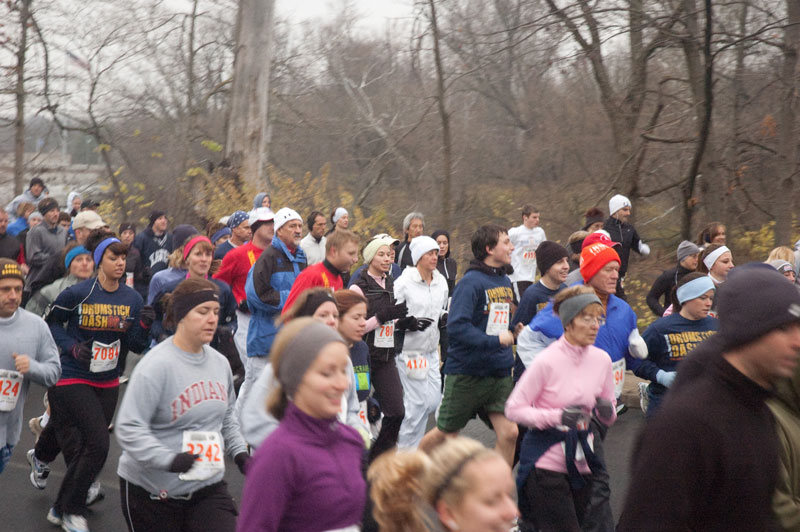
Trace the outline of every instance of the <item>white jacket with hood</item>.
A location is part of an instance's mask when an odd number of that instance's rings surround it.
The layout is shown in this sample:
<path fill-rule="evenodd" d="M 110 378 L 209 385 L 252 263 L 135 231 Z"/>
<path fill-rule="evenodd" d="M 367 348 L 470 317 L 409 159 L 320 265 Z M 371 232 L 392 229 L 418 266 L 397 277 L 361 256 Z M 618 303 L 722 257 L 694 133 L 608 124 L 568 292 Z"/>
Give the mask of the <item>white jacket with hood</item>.
<path fill-rule="evenodd" d="M 418 318 L 427 318 L 433 320 L 433 324 L 423 331 L 409 331 L 405 333 L 402 351 L 414 351 L 424 353 L 437 351 L 439 343 L 439 335 L 438 320 L 446 311 L 448 296 L 447 280 L 438 271 L 434 270 L 432 282 L 429 286 L 422 278 L 416 267 L 407 267 L 402 274 L 394 283 L 394 294 L 398 303 L 406 302 L 408 307 L 408 315 Z"/>

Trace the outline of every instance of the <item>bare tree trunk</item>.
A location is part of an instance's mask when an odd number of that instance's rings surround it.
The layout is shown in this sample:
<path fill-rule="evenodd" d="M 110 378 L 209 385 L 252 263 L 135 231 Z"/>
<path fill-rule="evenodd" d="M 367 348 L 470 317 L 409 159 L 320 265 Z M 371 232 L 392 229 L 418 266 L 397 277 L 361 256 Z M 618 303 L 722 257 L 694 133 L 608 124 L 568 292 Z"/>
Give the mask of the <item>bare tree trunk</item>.
<path fill-rule="evenodd" d="M 683 239 L 691 240 L 692 219 L 697 204 L 694 194 L 697 177 L 705 155 L 711 129 L 713 105 L 713 57 L 711 49 L 711 41 L 713 28 L 712 15 L 713 17 L 712 0 L 704 0 L 705 12 L 705 27 L 702 52 L 704 63 L 702 83 L 692 88 L 698 109 L 698 139 L 685 183 L 682 188 L 683 206 L 681 221 L 681 234 Z M 685 44 L 686 56 L 691 80 L 692 70 L 699 69 L 700 65 L 698 55 L 691 44 Z M 696 21 L 696 15 L 694 7 L 694 0 L 685 0 L 692 9 L 686 11 L 687 19 Z M 689 39 L 693 41 L 698 32 L 690 31 Z M 696 93 L 702 87 L 702 95 Z"/>
<path fill-rule="evenodd" d="M 15 133 L 14 150 L 14 171 L 13 180 L 15 196 L 22 193 L 24 184 L 25 128 L 25 101 L 26 97 L 25 86 L 25 66 L 27 47 L 28 27 L 32 0 L 23 0 L 20 4 L 20 42 L 17 52 L 15 97 L 16 101 Z"/>
<path fill-rule="evenodd" d="M 434 57 L 437 79 L 437 104 L 442 126 L 443 154 L 443 174 L 441 194 L 442 222 L 444 227 L 451 227 L 451 207 L 452 203 L 451 196 L 452 172 L 452 140 L 449 114 L 446 107 L 445 94 L 446 90 L 445 79 L 440 47 L 440 38 L 437 19 L 435 0 L 429 0 L 430 17 L 434 48 Z"/>
<path fill-rule="evenodd" d="M 226 156 L 232 167 L 236 168 L 240 177 L 256 188 L 263 189 L 267 184 L 266 164 L 268 156 L 268 106 L 270 71 L 273 43 L 274 0 L 240 0 L 234 71 L 234 79 L 228 125 Z"/>
<path fill-rule="evenodd" d="M 776 213 L 775 240 L 777 245 L 790 245 L 792 225 L 794 187 L 795 175 L 797 171 L 797 128 L 796 121 L 798 47 L 800 43 L 800 0 L 786 0 L 787 16 L 787 23 L 784 30 L 783 63 L 781 77 L 783 92 L 779 122 L 779 159 L 780 177 Z"/>

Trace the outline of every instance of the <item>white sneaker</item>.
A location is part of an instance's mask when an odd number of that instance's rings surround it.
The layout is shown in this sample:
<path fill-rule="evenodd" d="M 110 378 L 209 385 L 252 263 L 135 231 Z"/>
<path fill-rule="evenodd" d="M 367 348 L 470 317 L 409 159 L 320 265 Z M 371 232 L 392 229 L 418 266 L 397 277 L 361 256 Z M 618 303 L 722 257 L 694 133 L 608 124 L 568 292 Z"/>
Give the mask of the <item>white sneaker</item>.
<path fill-rule="evenodd" d="M 62 518 L 60 514 L 56 511 L 54 507 L 51 507 L 46 517 L 47 521 L 54 525 L 58 526 L 62 526 Z"/>
<path fill-rule="evenodd" d="M 91 505 L 104 499 L 105 495 L 102 490 L 100 482 L 94 482 L 90 487 L 87 493 L 86 506 L 91 506 Z"/>
<path fill-rule="evenodd" d="M 642 411 L 646 414 L 649 406 L 649 399 L 648 390 L 649 384 L 645 382 L 639 382 L 638 385 L 638 390 L 640 401 L 640 406 Z"/>
<path fill-rule="evenodd" d="M 32 485 L 38 489 L 42 490 L 46 488 L 48 477 L 50 472 L 48 464 L 39 460 L 35 456 L 35 449 L 29 449 L 26 454 L 26 458 L 31 468 L 31 472 L 29 477 Z"/>
<path fill-rule="evenodd" d="M 61 526 L 64 531 L 69 532 L 89 532 L 88 523 L 85 517 L 79 515 L 65 514 L 63 516 Z"/>

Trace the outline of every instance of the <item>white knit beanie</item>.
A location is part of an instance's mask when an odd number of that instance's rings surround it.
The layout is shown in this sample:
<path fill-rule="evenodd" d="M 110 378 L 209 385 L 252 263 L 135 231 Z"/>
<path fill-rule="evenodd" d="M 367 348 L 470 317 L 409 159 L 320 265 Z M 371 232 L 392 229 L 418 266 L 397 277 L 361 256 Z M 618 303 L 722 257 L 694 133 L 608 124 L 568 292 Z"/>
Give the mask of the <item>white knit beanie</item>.
<path fill-rule="evenodd" d="M 622 195 L 618 194 L 609 199 L 609 211 L 610 215 L 612 215 L 622 208 L 631 206 L 631 203 L 629 199 Z"/>

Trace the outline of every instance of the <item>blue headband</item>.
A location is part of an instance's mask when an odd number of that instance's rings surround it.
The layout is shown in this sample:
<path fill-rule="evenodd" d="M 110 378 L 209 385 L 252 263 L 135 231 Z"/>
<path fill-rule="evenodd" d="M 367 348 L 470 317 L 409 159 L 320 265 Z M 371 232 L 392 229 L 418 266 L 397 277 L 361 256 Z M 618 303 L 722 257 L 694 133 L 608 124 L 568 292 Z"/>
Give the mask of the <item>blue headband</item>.
<path fill-rule="evenodd" d="M 212 235 L 210 240 L 214 244 L 222 237 L 226 235 L 231 235 L 232 233 L 231 229 L 228 227 L 224 227 Z"/>
<path fill-rule="evenodd" d="M 76 256 L 82 254 L 91 254 L 85 247 L 81 246 L 77 246 L 73 248 L 66 254 L 64 262 L 66 269 L 69 269 L 71 263 Z"/>
<path fill-rule="evenodd" d="M 93 256 L 96 267 L 99 267 L 104 253 L 107 247 L 114 243 L 118 243 L 121 241 L 115 237 L 111 237 L 105 239 L 98 244 L 94 251 Z"/>
<path fill-rule="evenodd" d="M 701 296 L 710 290 L 715 290 L 715 285 L 709 276 L 704 276 L 688 282 L 677 289 L 677 298 L 680 304 L 684 304 L 686 302 Z"/>

